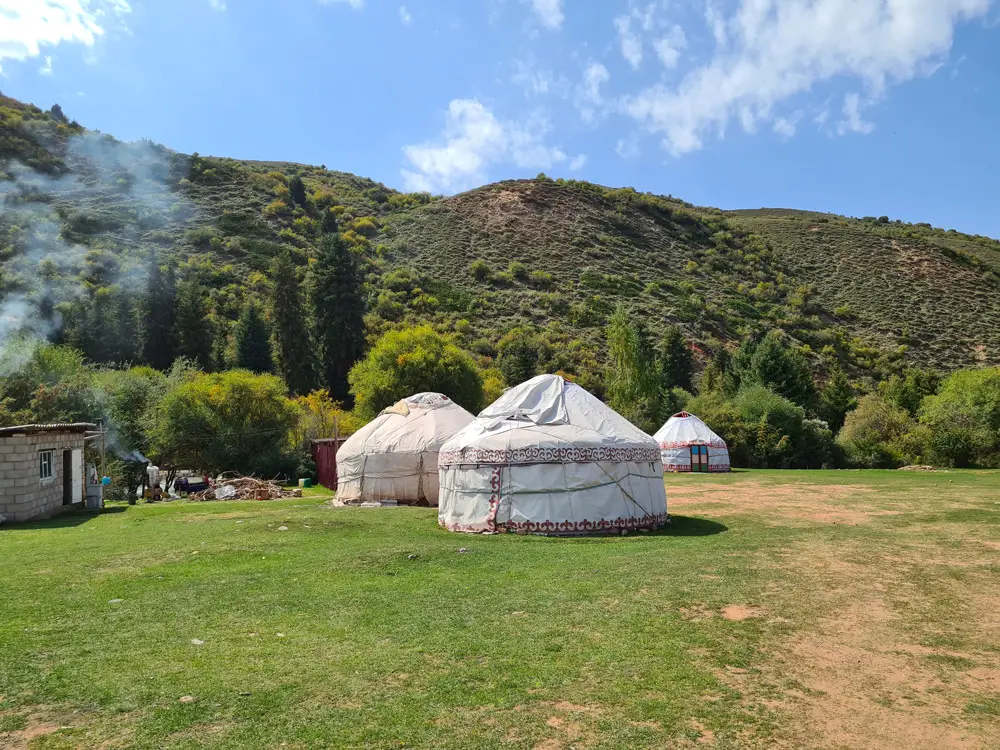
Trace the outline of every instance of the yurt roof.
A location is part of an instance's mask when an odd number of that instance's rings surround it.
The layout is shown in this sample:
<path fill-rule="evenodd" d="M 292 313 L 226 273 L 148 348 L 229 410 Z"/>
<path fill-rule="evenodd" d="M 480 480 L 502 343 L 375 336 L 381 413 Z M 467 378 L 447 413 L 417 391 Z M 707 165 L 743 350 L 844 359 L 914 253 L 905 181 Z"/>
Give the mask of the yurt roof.
<path fill-rule="evenodd" d="M 350 436 L 338 450 L 338 457 L 343 453 L 408 453 L 437 452 L 442 444 L 474 419 L 473 415 L 443 394 L 426 392 L 407 397 L 386 408 L 373 420 Z"/>
<path fill-rule="evenodd" d="M 581 387 L 557 375 L 540 375 L 509 390 L 450 440 L 441 450 L 440 465 L 471 463 L 562 463 L 596 461 L 643 461 L 659 459 L 658 448 L 652 438 Z"/>
<path fill-rule="evenodd" d="M 696 416 L 683 411 L 672 416 L 657 432 L 654 437 L 661 448 L 674 448 L 699 445 L 721 448 L 727 448 L 725 441 L 710 429 L 706 423 Z"/>

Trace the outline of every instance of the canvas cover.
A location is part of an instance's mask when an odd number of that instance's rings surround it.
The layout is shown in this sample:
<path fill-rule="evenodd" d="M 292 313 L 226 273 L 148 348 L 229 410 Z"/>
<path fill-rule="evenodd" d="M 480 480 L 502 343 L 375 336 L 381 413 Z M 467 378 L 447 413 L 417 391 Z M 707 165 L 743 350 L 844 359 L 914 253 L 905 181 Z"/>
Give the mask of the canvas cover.
<path fill-rule="evenodd" d="M 471 532 L 521 531 L 537 533 L 582 533 L 658 527 L 668 520 L 659 451 L 653 439 L 579 386 L 554 375 L 542 375 L 511 389 L 444 445 L 440 454 L 440 524 L 451 530 Z"/>
<path fill-rule="evenodd" d="M 438 502 L 438 452 L 445 442 L 474 419 L 473 415 L 444 395 L 436 393 L 420 393 L 402 400 L 382 411 L 378 417 L 351 436 L 337 451 L 338 488 L 336 497 L 339 502 L 350 504 L 368 503 L 422 505 L 436 506 Z"/>
<path fill-rule="evenodd" d="M 729 454 L 725 441 L 715 433 L 699 418 L 686 412 L 681 412 L 672 416 L 654 436 L 660 448 L 664 472 L 692 472 L 692 446 L 707 446 L 708 472 L 726 472 L 730 470 L 730 461 Z"/>

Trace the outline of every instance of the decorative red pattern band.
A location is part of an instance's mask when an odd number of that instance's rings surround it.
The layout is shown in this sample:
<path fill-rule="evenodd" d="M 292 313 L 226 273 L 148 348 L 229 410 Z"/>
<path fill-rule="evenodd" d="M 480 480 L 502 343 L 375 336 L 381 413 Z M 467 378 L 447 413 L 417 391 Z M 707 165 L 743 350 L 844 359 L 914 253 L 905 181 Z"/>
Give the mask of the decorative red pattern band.
<path fill-rule="evenodd" d="M 466 464 L 492 464 L 497 465 L 547 463 L 589 463 L 602 461 L 617 463 L 641 463 L 660 461 L 660 447 L 616 447 L 602 446 L 587 448 L 541 448 L 537 447 L 502 450 L 471 448 L 439 453 L 439 467 Z"/>
<path fill-rule="evenodd" d="M 717 448 L 726 449 L 727 447 L 726 443 L 720 439 L 716 440 L 706 441 L 697 440 L 691 441 L 660 442 L 659 445 L 661 449 L 672 449 L 685 448 L 693 446 L 705 446 Z"/>
<path fill-rule="evenodd" d="M 670 514 L 664 513 L 638 517 L 621 517 L 613 519 L 606 519 L 574 521 L 511 521 L 496 523 L 494 519 L 488 518 L 485 529 L 461 524 L 449 524 L 439 519 L 439 525 L 456 532 L 469 532 L 478 531 L 486 533 L 507 532 L 516 532 L 554 534 L 579 533 L 595 533 L 639 530 L 643 529 L 652 530 L 659 528 L 668 522 Z"/>
<path fill-rule="evenodd" d="M 692 468 L 690 464 L 664 464 L 664 472 L 691 472 Z M 710 473 L 719 472 L 727 472 L 731 470 L 731 466 L 728 464 L 721 464 L 709 465 L 708 470 Z"/>

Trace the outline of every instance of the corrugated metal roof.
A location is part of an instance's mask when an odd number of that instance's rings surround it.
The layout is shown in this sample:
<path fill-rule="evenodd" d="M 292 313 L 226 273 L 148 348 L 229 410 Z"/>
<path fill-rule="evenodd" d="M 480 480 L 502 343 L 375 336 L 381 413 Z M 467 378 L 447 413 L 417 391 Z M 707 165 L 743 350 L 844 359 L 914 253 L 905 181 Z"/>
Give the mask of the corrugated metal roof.
<path fill-rule="evenodd" d="M 89 430 L 96 430 L 96 424 L 90 423 L 61 423 L 57 424 L 34 424 L 6 427 L 0 427 L 0 436 L 8 436 L 18 434 L 23 434 L 45 432 L 72 432 L 74 433 L 85 432 Z"/>

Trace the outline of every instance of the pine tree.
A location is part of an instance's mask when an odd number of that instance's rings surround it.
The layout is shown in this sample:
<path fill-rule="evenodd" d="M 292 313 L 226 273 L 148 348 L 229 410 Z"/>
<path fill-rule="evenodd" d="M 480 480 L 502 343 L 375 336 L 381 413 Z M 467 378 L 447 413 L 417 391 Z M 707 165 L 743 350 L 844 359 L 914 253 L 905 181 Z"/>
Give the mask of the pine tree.
<path fill-rule="evenodd" d="M 661 344 L 659 361 L 663 388 L 667 390 L 677 387 L 690 391 L 692 389 L 693 355 L 679 327 L 671 324 L 667 328 Z"/>
<path fill-rule="evenodd" d="M 607 339 L 609 352 L 607 392 L 609 405 L 639 427 L 649 432 L 657 429 L 661 408 L 661 394 L 653 347 L 647 330 L 641 322 L 633 323 L 630 315 L 624 307 L 620 306 L 610 320 L 607 332 Z"/>
<path fill-rule="evenodd" d="M 334 399 L 349 405 L 351 400 L 347 377 L 349 370 L 364 352 L 364 305 L 361 289 L 361 279 L 354 258 L 339 234 L 326 234 L 322 239 L 312 273 L 311 303 L 321 366 L 321 381 Z"/>
<path fill-rule="evenodd" d="M 257 373 L 270 373 L 273 369 L 273 361 L 270 338 L 270 330 L 256 303 L 251 301 L 243 309 L 234 331 L 234 341 L 236 356 L 236 366 Z"/>
<path fill-rule="evenodd" d="M 306 207 L 307 199 L 306 188 L 300 176 L 296 174 L 291 179 L 288 186 L 291 200 L 296 205 L 302 207 Z"/>
<path fill-rule="evenodd" d="M 847 413 L 853 410 L 857 405 L 857 399 L 844 371 L 840 367 L 835 365 L 830 370 L 829 377 L 820 395 L 820 415 L 827 423 L 832 432 L 837 433 L 843 426 Z"/>
<path fill-rule="evenodd" d="M 194 278 L 180 284 L 177 296 L 176 325 L 177 340 L 176 355 L 188 358 L 205 372 L 213 370 L 213 354 L 214 332 L 207 290 Z"/>
<path fill-rule="evenodd" d="M 316 362 L 308 326 L 302 291 L 290 254 L 286 251 L 277 256 L 271 267 L 273 286 L 270 302 L 273 327 L 272 339 L 274 355 L 278 373 L 282 376 L 290 392 L 296 395 L 304 395 L 316 388 Z"/>
<path fill-rule="evenodd" d="M 146 294 L 143 308 L 144 335 L 142 351 L 142 357 L 145 363 L 157 369 L 167 370 L 175 359 L 174 338 L 175 308 L 175 270 L 172 264 L 168 265 L 166 273 L 160 268 L 158 255 L 155 250 L 151 253 L 147 281 Z"/>

